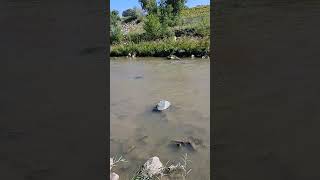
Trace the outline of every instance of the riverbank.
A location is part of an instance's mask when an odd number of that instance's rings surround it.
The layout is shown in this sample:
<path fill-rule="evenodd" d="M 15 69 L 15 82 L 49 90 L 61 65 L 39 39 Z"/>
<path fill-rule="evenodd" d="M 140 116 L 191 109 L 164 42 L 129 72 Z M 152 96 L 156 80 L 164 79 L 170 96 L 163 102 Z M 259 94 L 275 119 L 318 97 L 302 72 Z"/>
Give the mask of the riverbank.
<path fill-rule="evenodd" d="M 117 45 L 111 46 L 111 51 L 110 55 L 113 57 L 126 56 L 129 54 L 135 54 L 139 57 L 149 57 L 147 56 L 156 57 L 166 57 L 170 55 L 174 55 L 180 57 L 191 57 L 192 55 L 196 57 L 201 57 L 209 55 L 210 39 L 208 38 L 205 39 L 201 38 L 192 38 L 184 37 L 176 40 L 172 39 L 164 39 L 157 41 L 150 41 L 138 43 L 119 44 Z"/>
<path fill-rule="evenodd" d="M 170 54 L 181 58 L 186 57 L 209 57 L 210 51 L 210 10 L 209 6 L 198 6 L 196 7 L 184 9 L 181 14 L 181 23 L 175 26 L 169 28 L 168 33 L 156 38 L 148 35 L 144 29 L 145 17 L 141 17 L 141 18 L 131 22 L 127 22 L 127 18 L 123 18 L 121 21 L 121 29 L 122 35 L 119 35 L 118 40 L 112 42 L 110 50 L 110 57 L 116 57 L 129 56 L 133 55 L 139 57 L 168 57 Z"/>

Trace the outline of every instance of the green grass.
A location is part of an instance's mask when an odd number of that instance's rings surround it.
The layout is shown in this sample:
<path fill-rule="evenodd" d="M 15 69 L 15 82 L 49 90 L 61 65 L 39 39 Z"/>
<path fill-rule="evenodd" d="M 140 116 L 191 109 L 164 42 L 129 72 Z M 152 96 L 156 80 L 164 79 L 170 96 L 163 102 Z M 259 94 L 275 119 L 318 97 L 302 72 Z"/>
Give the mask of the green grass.
<path fill-rule="evenodd" d="M 137 56 L 142 57 L 149 56 L 160 57 L 164 57 L 173 54 L 177 55 L 180 57 L 184 57 L 194 55 L 199 57 L 206 54 L 209 50 L 210 42 L 209 38 L 196 39 L 196 38 L 185 37 L 175 41 L 171 39 L 164 39 L 157 41 L 150 41 L 138 43 L 121 44 L 115 45 L 111 47 L 111 56 L 126 56 L 130 53 L 136 52 Z"/>
<path fill-rule="evenodd" d="M 186 9 L 182 10 L 181 14 L 183 18 L 194 18 L 204 16 L 210 16 L 210 6 L 208 5 L 204 6 L 200 6 Z"/>
<path fill-rule="evenodd" d="M 196 33 L 201 35 L 204 36 L 209 36 L 210 34 L 210 6 L 208 5 L 206 6 L 200 6 L 192 8 L 184 9 L 181 13 L 183 24 L 180 26 L 174 27 L 174 29 L 184 30 L 193 29 L 194 29 Z"/>

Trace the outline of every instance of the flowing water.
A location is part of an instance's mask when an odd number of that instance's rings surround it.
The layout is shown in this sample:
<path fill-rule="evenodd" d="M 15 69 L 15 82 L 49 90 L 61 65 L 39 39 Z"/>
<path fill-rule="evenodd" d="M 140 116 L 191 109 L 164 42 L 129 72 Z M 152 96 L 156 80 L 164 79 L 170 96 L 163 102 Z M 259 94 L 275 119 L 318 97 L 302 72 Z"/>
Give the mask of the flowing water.
<path fill-rule="evenodd" d="M 180 62 L 155 58 L 138 58 L 134 60 L 129 60 L 126 58 L 119 58 L 110 60 L 110 127 L 111 131 L 110 142 L 111 145 L 110 150 L 111 156 L 122 156 L 128 160 L 128 163 L 123 163 L 114 169 L 120 176 L 120 179 L 128 179 L 140 165 L 142 165 L 149 157 L 158 156 L 164 165 L 169 160 L 173 162 L 181 161 L 181 158 L 186 152 L 192 163 L 187 167 L 192 169 L 187 179 L 210 179 L 210 60 L 197 59 L 195 60 L 187 59 Z M 192 152 L 185 149 L 176 148 L 169 145 L 171 140 L 186 138 L 191 136 L 201 140 L 204 146 L 199 147 L 196 152 Z M 152 109 L 162 98 L 171 102 L 171 106 L 167 111 L 160 113 L 152 112 Z"/>

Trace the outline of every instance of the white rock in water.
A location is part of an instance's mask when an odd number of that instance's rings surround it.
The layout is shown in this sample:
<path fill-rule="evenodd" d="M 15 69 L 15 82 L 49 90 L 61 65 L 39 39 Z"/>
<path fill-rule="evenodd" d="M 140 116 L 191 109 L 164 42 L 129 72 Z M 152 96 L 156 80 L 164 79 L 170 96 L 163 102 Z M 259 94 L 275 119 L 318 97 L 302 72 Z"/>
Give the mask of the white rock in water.
<path fill-rule="evenodd" d="M 170 102 L 165 100 L 161 100 L 157 105 L 157 109 L 160 111 L 167 109 L 171 104 Z"/>
<path fill-rule="evenodd" d="M 143 172 L 149 177 L 153 177 L 153 176 L 161 174 L 163 169 L 163 165 L 159 159 L 159 158 L 155 156 L 155 157 L 150 158 L 144 165 L 143 168 L 144 166 Z"/>
<path fill-rule="evenodd" d="M 119 180 L 119 175 L 113 172 L 114 173 L 110 173 L 110 180 Z"/>

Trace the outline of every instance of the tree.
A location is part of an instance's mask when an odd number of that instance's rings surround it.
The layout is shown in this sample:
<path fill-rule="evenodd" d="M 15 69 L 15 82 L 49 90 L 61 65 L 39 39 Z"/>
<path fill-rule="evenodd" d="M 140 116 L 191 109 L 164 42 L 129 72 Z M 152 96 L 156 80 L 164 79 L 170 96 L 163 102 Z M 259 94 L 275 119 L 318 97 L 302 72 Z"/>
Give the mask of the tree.
<path fill-rule="evenodd" d="M 157 16 L 153 14 L 149 14 L 146 18 L 145 24 L 144 25 L 144 29 L 149 37 L 158 38 L 161 34 L 161 24 L 159 19 L 158 16 Z"/>
<path fill-rule="evenodd" d="M 110 16 L 110 21 L 111 25 L 116 25 L 121 19 L 119 15 L 119 12 L 116 10 L 112 10 Z"/>
<path fill-rule="evenodd" d="M 159 16 L 161 24 L 163 24 L 165 26 L 173 26 L 173 24 L 172 20 L 174 19 L 172 11 L 173 11 L 173 9 L 171 5 L 167 5 L 166 2 L 166 0 L 160 0 L 159 6 L 158 10 L 159 8 Z"/>
<path fill-rule="evenodd" d="M 139 0 L 140 3 L 143 10 L 144 10 L 149 14 L 153 13 L 156 14 L 157 12 L 157 1 L 155 0 Z"/>
<path fill-rule="evenodd" d="M 137 16 L 136 11 L 133 9 L 128 9 L 124 11 L 123 10 L 122 16 L 125 17 L 135 17 L 136 19 Z"/>
<path fill-rule="evenodd" d="M 143 17 L 143 13 L 141 9 L 136 8 L 138 7 L 133 7 L 135 8 L 125 10 L 124 12 L 123 10 L 122 16 L 125 17 L 124 22 L 127 23 L 135 20 L 139 20 L 136 22 L 141 22 Z"/>
<path fill-rule="evenodd" d="M 165 2 L 167 6 L 171 5 L 173 9 L 173 11 L 172 11 L 174 15 L 175 16 L 179 16 L 181 12 L 181 10 L 185 8 L 186 7 L 185 3 L 186 5 L 187 0 L 165 0 Z"/>

